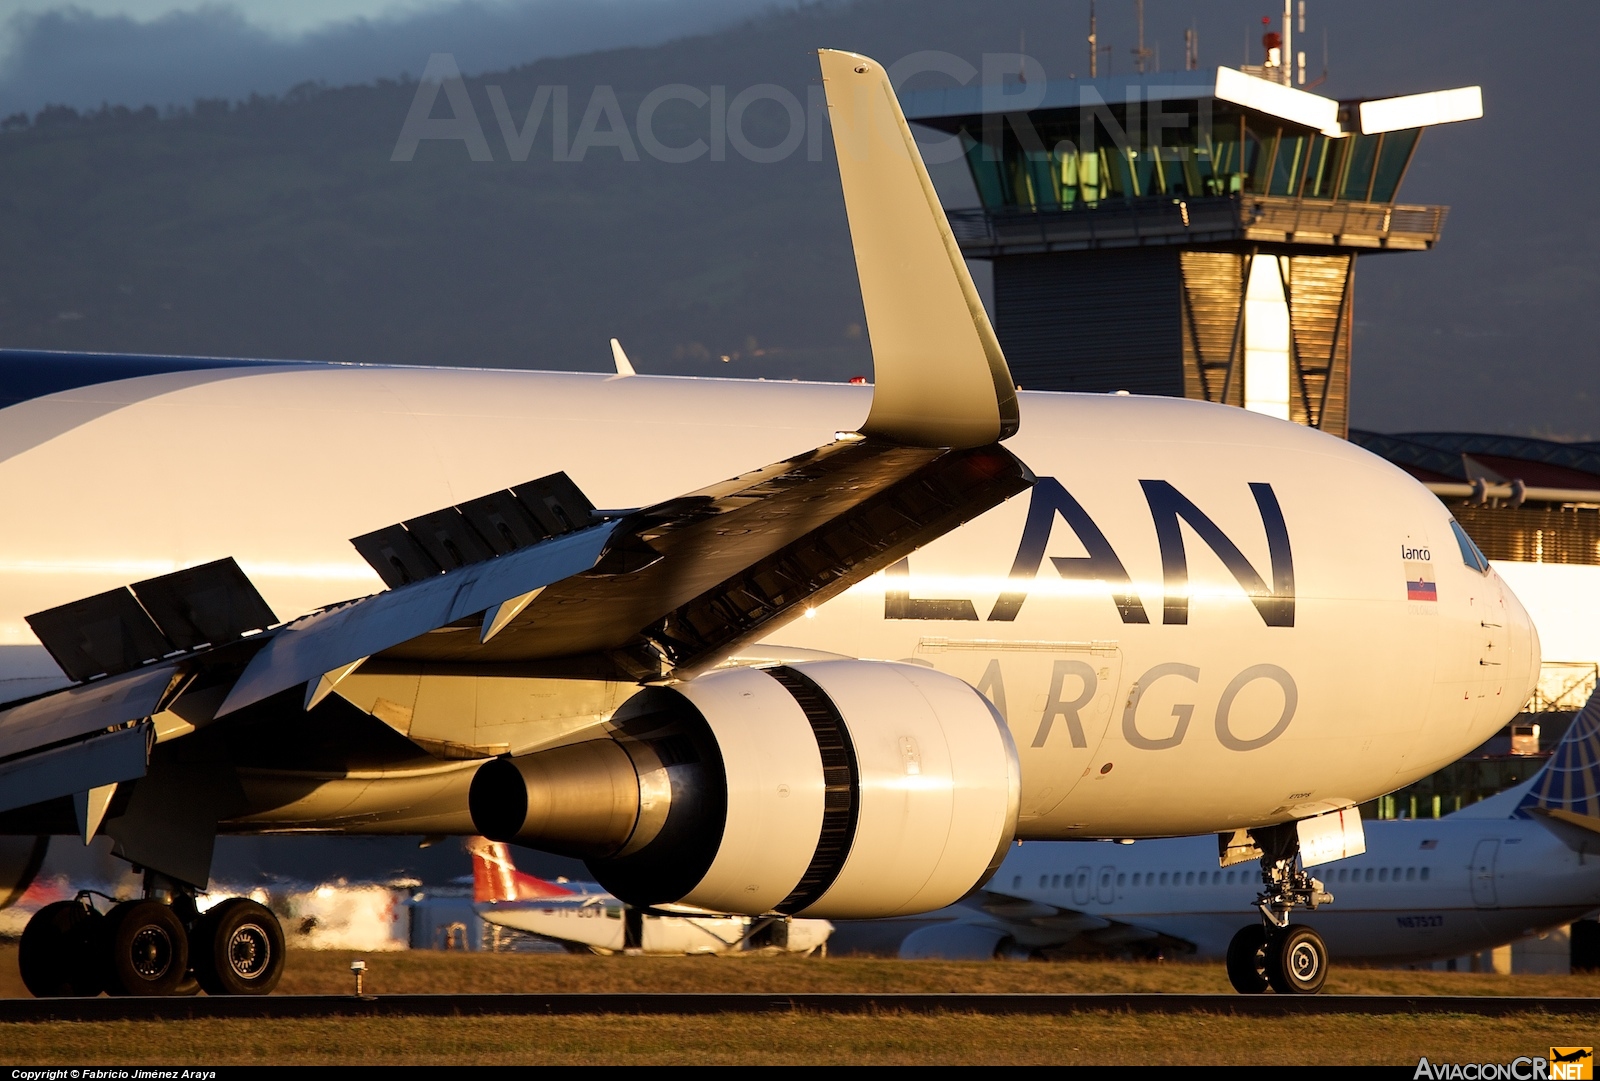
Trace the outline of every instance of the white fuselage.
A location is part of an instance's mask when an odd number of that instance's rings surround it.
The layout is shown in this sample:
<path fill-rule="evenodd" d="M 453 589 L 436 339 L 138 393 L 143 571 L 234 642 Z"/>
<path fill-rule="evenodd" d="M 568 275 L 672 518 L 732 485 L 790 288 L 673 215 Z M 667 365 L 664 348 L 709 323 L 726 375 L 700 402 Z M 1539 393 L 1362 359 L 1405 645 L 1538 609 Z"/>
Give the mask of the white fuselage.
<path fill-rule="evenodd" d="M 1497 576 L 1465 565 L 1441 502 L 1401 471 L 1335 437 L 1239 410 L 1175 399 L 1024 393 L 1020 433 L 1005 446 L 1048 480 L 910 556 L 908 575 L 880 574 L 769 636 L 781 646 L 931 665 L 977 685 L 1005 715 L 1022 760 L 1022 838 L 1175 836 L 1277 821 L 1361 802 L 1425 775 L 1481 743 L 1521 707 L 1538 671 L 1538 643 L 1522 607 Z M 0 543 L 0 674 L 15 697 L 64 682 L 24 622 L 24 615 L 199 562 L 233 555 L 282 619 L 382 588 L 347 539 L 433 509 L 564 469 L 600 508 L 646 506 L 807 450 L 862 424 L 871 388 L 836 385 L 422 368 L 285 366 L 157 375 L 60 392 L 0 410 L 0 497 L 9 523 Z M 472 763 L 425 761 L 402 775 L 314 776 L 295 806 L 243 817 L 227 827 L 470 832 L 463 799 Z M 532 751 L 602 723 L 633 688 L 618 686 L 557 719 L 496 711 L 486 690 L 441 741 Z M 372 824 L 399 806 L 445 807 L 460 798 L 462 811 Z M 1436 600 L 1408 600 L 1407 580 L 1421 573 L 1436 582 Z M 1080 507 L 1098 541 L 1068 522 L 1060 492 Z M 1031 507 L 1045 531 L 1030 556 L 1023 538 Z M 339 691 L 359 698 L 360 673 Z"/>
<path fill-rule="evenodd" d="M 1399 963 L 1460 956 L 1570 922 L 1600 907 L 1600 840 L 1576 851 L 1535 820 L 1448 818 L 1439 820 L 1387 821 L 1366 824 L 1367 853 L 1310 869 L 1336 898 L 1333 905 L 1295 915 L 1295 921 L 1316 928 L 1337 960 Z M 1085 913 L 1190 942 L 1201 957 L 1222 957 L 1237 930 L 1260 919 L 1252 906 L 1262 883 L 1255 862 L 1219 870 L 1215 837 L 1139 841 L 1132 846 L 1027 844 L 1013 849 L 987 887 L 991 891 Z M 1052 945 L 1051 932 L 1042 926 L 1029 946 Z"/>

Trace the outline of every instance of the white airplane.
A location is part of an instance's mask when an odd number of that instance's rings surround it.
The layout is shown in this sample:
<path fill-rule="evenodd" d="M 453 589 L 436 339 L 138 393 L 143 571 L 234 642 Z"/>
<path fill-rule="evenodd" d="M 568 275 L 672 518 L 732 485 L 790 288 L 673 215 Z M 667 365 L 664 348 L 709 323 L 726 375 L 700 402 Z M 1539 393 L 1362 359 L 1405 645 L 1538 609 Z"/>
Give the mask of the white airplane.
<path fill-rule="evenodd" d="M 883 69 L 865 56 L 824 50 L 821 59 L 875 367 L 875 386 L 182 358 L 0 353 L 0 656 L 18 701 L 0 713 L 0 834 L 112 836 L 117 854 L 146 870 L 145 893 L 103 915 L 87 905 L 43 910 L 24 937 L 24 976 L 36 995 L 96 992 L 171 993 L 189 968 L 209 990 L 264 994 L 282 967 L 272 914 L 241 900 L 223 921 L 195 911 L 217 832 L 304 831 L 485 836 L 584 858 L 598 883 L 632 905 L 833 919 L 939 910 L 986 879 L 1015 839 L 1130 838 L 1222 831 L 1273 853 L 1270 909 L 1281 924 L 1318 895 L 1294 858 L 1300 837 L 1345 836 L 1346 809 L 1431 773 L 1501 728 L 1531 693 L 1540 653 L 1528 615 L 1435 497 L 1401 470 L 1337 438 L 1242 410 L 1170 398 L 1018 393 Z"/>
<path fill-rule="evenodd" d="M 543 880 L 516 869 L 508 845 L 478 837 L 467 844 L 473 861 L 474 909 L 485 922 L 553 939 L 602 954 L 635 951 L 647 954 L 720 954 L 762 949 L 809 954 L 824 946 L 834 927 L 829 921 L 688 911 L 675 912 L 645 911 L 629 905 L 596 883 Z"/>
<path fill-rule="evenodd" d="M 1554 754 L 1532 779 L 1442 819 L 1383 821 L 1366 826 L 1366 853 L 1330 864 L 1324 876 L 1339 903 L 1302 918 L 1340 959 L 1375 964 L 1416 963 L 1476 952 L 1577 920 L 1600 907 L 1600 699 L 1598 692 L 1575 719 Z M 1214 837 L 1188 837 L 1097 849 L 1059 842 L 1015 847 L 979 894 L 951 910 L 954 920 L 914 930 L 902 943 L 901 957 L 967 959 L 1012 956 L 1050 948 L 1118 949 L 1142 942 L 1192 949 L 1200 958 L 1227 959 L 1230 979 L 1241 993 L 1261 993 L 1274 974 L 1259 955 L 1259 923 L 1241 927 L 1241 916 L 1261 884 L 1254 869 L 1219 870 Z M 1320 988 L 1328 970 L 1323 963 L 1296 974 L 1311 989 Z"/>

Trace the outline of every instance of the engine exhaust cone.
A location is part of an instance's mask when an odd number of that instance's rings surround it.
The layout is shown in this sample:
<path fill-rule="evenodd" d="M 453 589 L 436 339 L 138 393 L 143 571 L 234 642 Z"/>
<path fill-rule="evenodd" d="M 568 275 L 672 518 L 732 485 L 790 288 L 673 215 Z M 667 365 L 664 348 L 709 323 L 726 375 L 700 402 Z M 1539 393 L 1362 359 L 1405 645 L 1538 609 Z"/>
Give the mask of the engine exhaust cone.
<path fill-rule="evenodd" d="M 482 765 L 474 776 L 469 793 L 469 808 L 475 827 L 487 838 L 585 859 L 602 858 L 620 850 L 632 834 L 637 820 L 640 798 L 638 777 L 631 758 L 614 740 L 600 739 L 513 758 L 498 758 Z"/>

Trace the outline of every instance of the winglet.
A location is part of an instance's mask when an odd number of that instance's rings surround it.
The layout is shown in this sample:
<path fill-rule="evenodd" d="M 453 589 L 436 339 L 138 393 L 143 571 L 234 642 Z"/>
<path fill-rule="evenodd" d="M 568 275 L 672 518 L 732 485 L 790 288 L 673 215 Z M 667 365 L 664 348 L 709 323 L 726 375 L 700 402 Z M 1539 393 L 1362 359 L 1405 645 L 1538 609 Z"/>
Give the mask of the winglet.
<path fill-rule="evenodd" d="M 1009 437 L 1019 428 L 1018 404 L 1011 374 L 882 64 L 850 52 L 822 50 L 819 54 L 874 361 L 875 391 L 863 433 L 918 446 L 975 447 Z"/>
<path fill-rule="evenodd" d="M 617 338 L 613 337 L 609 340 L 617 375 L 630 376 L 637 374 L 635 370 Z"/>

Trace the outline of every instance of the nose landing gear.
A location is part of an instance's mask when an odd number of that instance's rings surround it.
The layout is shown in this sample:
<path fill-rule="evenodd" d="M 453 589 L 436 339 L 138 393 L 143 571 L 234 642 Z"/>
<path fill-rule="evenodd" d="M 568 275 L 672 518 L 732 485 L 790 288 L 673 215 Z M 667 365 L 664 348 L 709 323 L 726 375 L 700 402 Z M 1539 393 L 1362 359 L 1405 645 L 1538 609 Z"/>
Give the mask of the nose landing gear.
<path fill-rule="evenodd" d="M 1328 969 L 1328 953 L 1322 938 L 1310 927 L 1289 923 L 1295 908 L 1313 909 L 1333 902 L 1333 896 L 1298 863 L 1300 843 L 1292 825 L 1250 831 L 1262 853 L 1260 863 L 1264 887 L 1256 902 L 1263 921 L 1243 928 L 1231 939 L 1226 956 L 1226 968 L 1231 985 L 1241 994 L 1263 994 L 1269 987 L 1278 994 L 1317 994 L 1324 985 Z"/>
<path fill-rule="evenodd" d="M 1262 994 L 1270 988 L 1280 994 L 1317 994 L 1325 982 L 1328 966 L 1327 949 L 1320 936 L 1311 928 L 1301 925 L 1278 928 L 1265 923 L 1242 928 L 1231 941 L 1227 953 L 1226 965 L 1230 983 L 1240 994 Z"/>
<path fill-rule="evenodd" d="M 202 913 L 196 908 L 194 891 L 147 872 L 144 899 L 118 902 L 104 916 L 95 908 L 90 891 L 81 892 L 75 900 L 55 902 L 40 909 L 28 922 L 19 945 L 19 965 L 25 986 L 36 997 L 113 995 L 152 996 L 195 994 L 202 989 L 213 995 L 263 995 L 275 988 L 284 968 L 284 937 L 277 917 L 266 907 L 247 898 L 231 898 Z"/>

